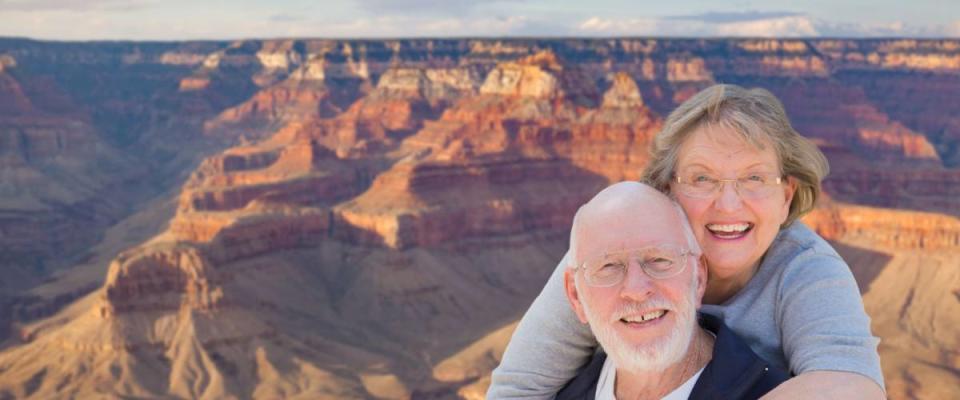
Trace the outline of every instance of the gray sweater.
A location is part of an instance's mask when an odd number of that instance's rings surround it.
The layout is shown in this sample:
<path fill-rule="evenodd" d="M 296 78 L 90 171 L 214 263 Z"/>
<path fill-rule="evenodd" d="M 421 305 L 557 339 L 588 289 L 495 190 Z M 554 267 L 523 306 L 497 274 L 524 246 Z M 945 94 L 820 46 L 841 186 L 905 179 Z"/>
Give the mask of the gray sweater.
<path fill-rule="evenodd" d="M 868 377 L 884 386 L 877 346 L 880 340 L 871 334 L 869 317 L 865 313 L 857 285 L 847 265 L 829 244 L 799 221 L 779 233 L 766 254 L 756 274 L 740 292 L 721 305 L 704 305 L 700 310 L 719 317 L 763 359 L 795 374 L 818 370 L 854 372 Z M 551 399 L 589 359 L 597 345 L 588 327 L 579 322 L 567 301 L 563 286 L 563 274 L 567 264 L 566 255 L 519 324 L 506 350 L 501 363 L 493 372 L 487 399 Z"/>

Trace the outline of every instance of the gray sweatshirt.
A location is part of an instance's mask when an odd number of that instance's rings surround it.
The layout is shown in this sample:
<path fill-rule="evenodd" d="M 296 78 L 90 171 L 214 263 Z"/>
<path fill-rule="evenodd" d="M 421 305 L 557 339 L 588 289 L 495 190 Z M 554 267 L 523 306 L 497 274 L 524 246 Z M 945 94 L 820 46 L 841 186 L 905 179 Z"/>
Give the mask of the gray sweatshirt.
<path fill-rule="evenodd" d="M 799 221 L 781 231 L 771 245 L 755 275 L 741 291 L 721 305 L 703 305 L 700 311 L 720 317 L 734 331 L 762 358 L 795 374 L 818 370 L 855 372 L 871 379 L 884 387 L 877 346 L 880 340 L 870 333 L 870 320 L 865 312 L 857 285 L 847 265 L 827 242 Z M 501 363 L 493 372 L 487 399 L 551 399 L 591 357 L 597 344 L 588 327 L 578 321 L 567 300 L 563 285 L 563 275 L 567 264 L 566 255 L 520 322 L 506 350 Z"/>

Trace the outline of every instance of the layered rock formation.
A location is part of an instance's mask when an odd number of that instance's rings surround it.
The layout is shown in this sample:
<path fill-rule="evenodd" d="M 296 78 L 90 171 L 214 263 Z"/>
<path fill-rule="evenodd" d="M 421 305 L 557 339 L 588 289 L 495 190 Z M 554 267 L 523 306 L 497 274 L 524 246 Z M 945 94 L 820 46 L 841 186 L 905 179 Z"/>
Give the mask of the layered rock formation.
<path fill-rule="evenodd" d="M 1 244 L 18 250 L 20 271 L 36 259 L 81 260 L 42 285 L 0 302 L 21 311 L 0 321 L 14 328 L 0 359 L 0 397 L 357 398 L 477 397 L 482 394 L 514 321 L 537 292 L 563 252 L 570 219 L 578 205 L 609 182 L 637 178 L 646 161 L 646 148 L 667 112 L 701 88 L 718 81 L 766 87 L 782 98 L 797 128 L 824 148 L 834 169 L 825 186 L 833 200 L 805 220 L 840 248 L 859 279 L 879 337 L 891 398 L 925 398 L 956 382 L 955 331 L 941 311 L 957 307 L 950 252 L 960 245 L 956 220 L 958 180 L 950 96 L 960 47 L 951 41 L 739 40 L 424 40 L 382 41 L 294 40 L 148 44 L 49 44 L 16 40 L 0 41 L 0 138 L 4 176 L 27 176 L 4 182 Z M 150 197 L 175 186 L 176 205 L 157 200 L 102 243 L 85 254 L 102 231 Z M 117 253 L 118 238 L 128 232 L 142 243 Z M 118 211 L 82 208 L 83 199 L 112 208 L 114 199 Z M 80 76 L 107 83 L 98 88 L 78 84 Z M 176 214 L 165 224 L 150 206 Z M 39 281 L 45 272 L 18 272 Z M 895 212 L 863 205 L 910 209 Z M 63 64 L 80 66 L 53 74 Z"/>
<path fill-rule="evenodd" d="M 960 253 L 960 218 L 940 214 L 872 208 L 829 202 L 803 220 L 834 243 L 853 271 L 859 283 L 867 312 L 871 315 L 874 334 L 881 338 L 880 351 L 888 397 L 893 398 L 942 398 L 951 396 L 952 388 L 960 384 L 960 379 L 953 371 L 960 370 L 959 338 L 954 327 L 960 314 L 960 273 L 955 260 Z"/>
<path fill-rule="evenodd" d="M 940 214 L 909 211 L 898 211 L 861 206 L 847 205 L 838 205 L 831 202 L 827 202 L 804 218 L 804 222 L 823 236 L 832 239 L 841 239 L 849 243 L 869 243 L 871 247 L 893 250 L 917 250 L 933 252 L 960 248 L 960 221 L 956 217 Z"/>
<path fill-rule="evenodd" d="M 564 65 L 547 52 L 494 68 L 481 84 L 451 85 L 449 76 L 472 76 L 472 69 L 389 70 L 375 90 L 336 118 L 326 119 L 318 112 L 306 121 L 292 122 L 268 140 L 228 150 L 203 162 L 184 187 L 176 216 L 165 233 L 113 260 L 105 286 L 90 296 L 91 309 L 74 318 L 24 329 L 19 335 L 32 343 L 22 347 L 4 368 L 27 372 L 44 369 L 43 362 L 27 354 L 62 345 L 83 349 L 84 364 L 129 353 L 132 362 L 151 364 L 142 357 L 170 360 L 157 365 L 170 391 L 157 390 L 155 379 L 131 372 L 128 388 L 104 390 L 76 381 L 60 393 L 169 394 L 180 396 L 256 395 L 261 389 L 248 383 L 258 372 L 235 367 L 251 364 L 245 355 L 262 341 L 323 343 L 358 351 L 352 370 L 367 372 L 346 375 L 326 358 L 302 353 L 309 363 L 358 396 L 368 393 L 453 393 L 460 382 L 437 380 L 419 366 L 451 350 L 450 342 L 436 342 L 440 337 L 471 338 L 512 310 L 524 287 L 536 286 L 548 271 L 543 267 L 520 272 L 500 267 L 502 260 L 527 259 L 544 266 L 560 248 L 545 250 L 562 237 L 575 207 L 606 181 L 636 174 L 642 164 L 642 152 L 660 120 L 645 108 L 636 84 L 627 75 L 616 75 L 604 97 L 578 69 Z M 290 263 L 290 273 L 316 286 L 328 307 L 304 302 L 302 292 L 289 297 L 272 290 L 294 282 L 274 279 L 275 288 L 254 288 L 245 283 L 260 271 L 270 274 L 281 259 L 295 253 L 319 255 L 322 265 Z M 57 392 L 41 378 L 39 386 L 9 387 L 10 393 L 37 397 Z M 286 336 L 293 325 L 330 324 L 324 335 Z M 265 358 L 290 358 L 292 348 L 267 350 Z M 84 337 L 111 339 L 100 341 L 74 337 L 80 320 L 91 329 Z M 185 373 L 200 368 L 213 385 L 201 384 Z M 301 373 L 287 367 L 273 366 L 284 381 Z M 361 351 L 360 337 L 384 344 Z M 479 280 L 488 282 L 473 291 L 460 286 Z M 302 387 L 293 394 L 318 394 L 314 387 Z M 497 302 L 488 301 L 489 291 L 503 292 Z M 486 247 L 493 242 L 501 249 L 494 255 Z M 461 260 L 453 268 L 439 261 Z M 504 79 L 519 70 L 521 79 Z M 133 368 L 121 360 L 116 368 Z M 179 355 L 187 345 L 191 355 Z M 73 339 L 50 339 L 69 334 Z"/>
<path fill-rule="evenodd" d="M 958 52 L 955 41 L 879 40 L 676 40 L 630 39 L 607 41 L 572 39 L 549 41 L 527 40 L 400 40 L 376 41 L 290 40 L 187 43 L 104 43 L 85 45 L 7 39 L 0 42 L 5 88 L 31 75 L 40 78 L 36 90 L 5 96 L 4 107 L 22 111 L 30 98 L 43 109 L 58 110 L 84 104 L 88 122 L 101 139 L 145 160 L 167 160 L 184 148 L 201 148 L 200 152 L 216 152 L 217 146 L 171 146 L 194 140 L 202 126 L 214 136 L 254 139 L 271 135 L 278 128 L 316 113 L 328 117 L 346 109 L 376 85 L 422 79 L 402 72 L 382 80 L 380 76 L 400 65 L 416 69 L 460 71 L 446 76 L 427 77 L 430 82 L 449 82 L 426 91 L 429 98 L 445 97 L 444 91 L 458 92 L 483 76 L 497 63 L 548 49 L 575 62 L 591 81 L 602 82 L 613 72 L 625 72 L 636 80 L 648 106 L 661 116 L 702 86 L 719 81 L 769 86 L 785 99 L 798 124 L 814 136 L 837 137 L 862 157 L 874 158 L 881 154 L 892 161 L 922 159 L 956 165 L 956 136 L 949 96 L 955 88 Z M 890 194 L 898 199 L 880 203 L 903 205 L 909 197 Z M 910 207 L 925 209 L 925 203 Z"/>
<path fill-rule="evenodd" d="M 493 69 L 481 87 L 479 96 L 464 98 L 447 109 L 441 117 L 404 141 L 400 151 L 409 155 L 379 176 L 366 192 L 338 208 L 338 218 L 362 229 L 357 235 L 346 238 L 353 242 L 372 240 L 397 248 L 432 245 L 458 239 L 516 234 L 535 230 L 562 231 L 576 207 L 604 182 L 636 176 L 644 159 L 643 149 L 659 126 L 658 120 L 644 107 L 635 83 L 625 75 L 618 76 L 601 106 L 589 110 L 583 108 L 599 100 L 594 89 L 583 89 L 589 82 L 578 69 L 561 66 L 552 52 L 544 52 Z"/>
<path fill-rule="evenodd" d="M 120 199 L 100 198 L 102 194 L 119 186 L 143 170 L 121 167 L 134 164 L 131 158 L 114 148 L 100 137 L 90 117 L 55 81 L 21 72 L 12 56 L 5 56 L 5 68 L 0 74 L 0 168 L 3 178 L 0 184 L 0 249 L 0 267 L 6 272 L 0 283 L 0 292 L 11 291 L 19 280 L 24 287 L 34 284 L 46 274 L 65 263 L 60 258 L 68 258 L 96 243 L 88 235 L 90 226 L 104 228 L 125 208 Z"/>

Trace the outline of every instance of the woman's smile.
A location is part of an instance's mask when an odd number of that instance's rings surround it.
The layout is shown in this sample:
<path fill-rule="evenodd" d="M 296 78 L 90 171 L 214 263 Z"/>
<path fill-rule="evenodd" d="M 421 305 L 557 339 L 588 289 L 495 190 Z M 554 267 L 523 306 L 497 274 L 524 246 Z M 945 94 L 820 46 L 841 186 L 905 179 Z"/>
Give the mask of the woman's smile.
<path fill-rule="evenodd" d="M 722 125 L 707 125 L 692 132 L 679 149 L 676 171 L 683 179 L 674 183 L 671 190 L 689 218 L 695 235 L 702 248 L 709 270 L 711 281 L 724 282 L 732 288 L 739 289 L 749 280 L 763 255 L 770 246 L 788 215 L 793 192 L 792 181 L 786 180 L 781 183 L 771 183 L 761 191 L 748 191 L 743 188 L 755 177 L 779 177 L 780 172 L 778 156 L 771 143 L 761 143 L 760 147 L 746 140 L 743 135 Z M 686 182 L 700 183 L 706 182 L 715 184 L 713 192 L 696 191 L 681 187 Z"/>

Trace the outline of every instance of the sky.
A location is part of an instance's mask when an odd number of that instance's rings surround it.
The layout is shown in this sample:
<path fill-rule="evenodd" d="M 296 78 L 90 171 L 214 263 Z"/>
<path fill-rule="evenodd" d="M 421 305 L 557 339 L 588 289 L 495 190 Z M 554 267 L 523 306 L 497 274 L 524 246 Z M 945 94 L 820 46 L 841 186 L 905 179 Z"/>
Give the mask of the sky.
<path fill-rule="evenodd" d="M 475 37 L 597 37 L 643 36 L 664 37 L 878 37 L 960 38 L 960 0 L 868 0 L 766 1 L 732 0 L 724 2 L 703 0 L 331 0 L 318 1 L 296 0 L 0 0 L 0 36 L 58 40 L 173 40 L 313 37 L 328 38 Z"/>

